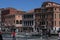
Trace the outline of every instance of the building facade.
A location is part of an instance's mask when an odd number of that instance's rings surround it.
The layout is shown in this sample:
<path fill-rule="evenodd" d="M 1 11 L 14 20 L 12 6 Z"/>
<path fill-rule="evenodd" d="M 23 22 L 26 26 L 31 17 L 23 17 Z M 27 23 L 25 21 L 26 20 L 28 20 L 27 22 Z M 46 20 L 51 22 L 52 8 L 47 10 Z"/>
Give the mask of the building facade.
<path fill-rule="evenodd" d="M 9 7 L 7 8 L 1 8 L 2 15 L 1 13 L 2 17 L 2 21 L 3 23 L 5 19 L 4 18 L 5 15 L 9 14 L 13 14 L 17 13 L 17 10 L 14 8 Z"/>
<path fill-rule="evenodd" d="M 12 31 L 12 28 L 16 28 L 16 31 L 22 31 L 20 29 L 22 26 L 22 14 L 26 13 L 24 11 L 20 11 L 13 8 L 5 8 L 0 10 L 2 10 L 2 22 L 4 27 L 3 27 L 2 31 Z M 9 11 L 8 12 L 8 10 L 9 10 Z"/>
<path fill-rule="evenodd" d="M 27 13 L 23 14 L 23 26 L 26 31 L 31 32 L 35 31 L 35 17 L 34 13 Z"/>
<path fill-rule="evenodd" d="M 4 21 L 4 26 L 6 27 L 2 28 L 7 30 L 9 31 L 12 31 L 12 28 L 16 28 L 17 33 L 19 30 L 21 33 L 22 27 L 22 14 L 9 14 L 4 16 L 5 20 Z M 6 29 L 6 28 L 7 28 L 8 29 Z"/>
<path fill-rule="evenodd" d="M 1 16 L 2 12 L 1 14 L 1 8 L 0 11 L 0 32 L 2 27 L 2 23 L 1 20 L 2 22 Z"/>
<path fill-rule="evenodd" d="M 35 11 L 38 17 L 39 16 L 38 19 L 36 19 L 41 24 L 39 26 L 41 27 L 41 26 L 46 26 L 48 29 L 58 30 L 60 28 L 60 4 L 54 2 L 44 2 L 41 7 L 41 8 L 36 8 Z M 40 19 L 39 18 L 40 18 Z M 39 21 L 38 20 L 39 20 Z M 38 24 L 37 24 L 38 25 Z"/>
<path fill-rule="evenodd" d="M 53 2 L 44 2 L 41 6 L 40 8 L 36 8 L 28 12 L 20 11 L 13 8 L 8 8 L 4 9 L 3 7 L 2 12 L 2 21 L 4 24 L 4 26 L 10 26 L 14 25 L 15 26 L 17 30 L 15 31 L 23 32 L 27 32 L 25 31 L 30 32 L 34 32 L 32 31 L 36 32 L 35 31 L 39 32 L 41 29 L 46 29 L 44 28 L 51 30 L 58 30 L 60 27 L 60 4 Z"/>

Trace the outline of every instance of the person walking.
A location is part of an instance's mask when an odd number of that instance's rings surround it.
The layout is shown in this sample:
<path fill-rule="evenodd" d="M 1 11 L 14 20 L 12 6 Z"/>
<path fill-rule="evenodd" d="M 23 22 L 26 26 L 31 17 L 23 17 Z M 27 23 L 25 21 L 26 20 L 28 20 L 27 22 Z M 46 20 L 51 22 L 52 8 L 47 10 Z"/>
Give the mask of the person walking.
<path fill-rule="evenodd" d="M 3 40 L 2 33 L 1 31 L 0 34 L 0 40 Z"/>
<path fill-rule="evenodd" d="M 13 39 L 14 40 L 16 40 L 15 34 L 17 33 L 13 32 L 12 31 Z"/>
<path fill-rule="evenodd" d="M 58 33 L 58 40 L 60 40 L 60 30 Z"/>

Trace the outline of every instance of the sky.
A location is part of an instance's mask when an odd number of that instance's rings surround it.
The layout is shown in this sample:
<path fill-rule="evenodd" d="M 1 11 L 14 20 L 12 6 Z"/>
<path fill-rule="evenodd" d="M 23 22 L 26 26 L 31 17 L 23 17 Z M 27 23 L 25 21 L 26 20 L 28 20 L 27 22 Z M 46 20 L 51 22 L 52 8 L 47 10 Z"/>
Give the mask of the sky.
<path fill-rule="evenodd" d="M 5 8 L 10 7 L 20 10 L 26 11 L 33 10 L 33 9 L 41 7 L 42 3 L 46 1 L 47 0 L 0 0 L 0 8 Z M 50 1 L 58 3 L 60 3 L 60 0 L 50 0 Z"/>

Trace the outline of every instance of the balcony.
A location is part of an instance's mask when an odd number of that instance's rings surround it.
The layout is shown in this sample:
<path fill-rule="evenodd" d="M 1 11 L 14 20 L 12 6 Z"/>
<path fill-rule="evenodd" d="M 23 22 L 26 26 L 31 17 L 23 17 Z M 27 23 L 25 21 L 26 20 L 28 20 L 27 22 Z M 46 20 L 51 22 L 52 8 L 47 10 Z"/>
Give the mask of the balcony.
<path fill-rule="evenodd" d="M 22 24 L 15 24 L 16 27 L 22 27 Z"/>
<path fill-rule="evenodd" d="M 23 27 L 34 27 L 34 25 L 23 25 Z"/>
<path fill-rule="evenodd" d="M 53 12 L 53 10 L 47 10 L 47 12 Z"/>
<path fill-rule="evenodd" d="M 22 20 L 34 20 L 34 18 L 25 18 Z"/>
<path fill-rule="evenodd" d="M 34 15 L 32 14 L 25 14 L 24 16 L 23 14 L 23 19 L 33 19 L 34 17 Z"/>

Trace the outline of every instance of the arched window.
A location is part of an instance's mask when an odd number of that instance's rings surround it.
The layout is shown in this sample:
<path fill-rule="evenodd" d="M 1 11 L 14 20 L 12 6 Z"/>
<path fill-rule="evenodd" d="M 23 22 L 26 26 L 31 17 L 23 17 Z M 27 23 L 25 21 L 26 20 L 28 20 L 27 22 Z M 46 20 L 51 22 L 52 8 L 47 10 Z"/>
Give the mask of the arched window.
<path fill-rule="evenodd" d="M 20 21 L 16 20 L 16 24 L 19 24 L 19 22 Z"/>

